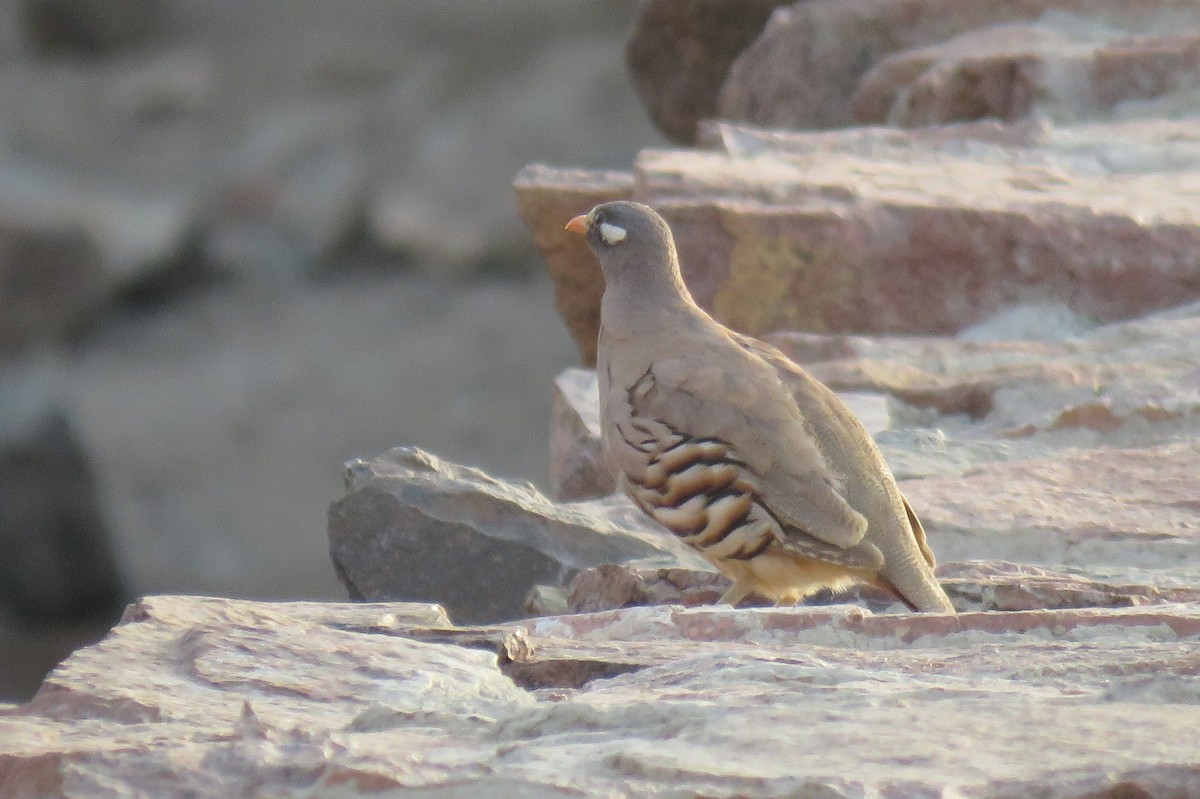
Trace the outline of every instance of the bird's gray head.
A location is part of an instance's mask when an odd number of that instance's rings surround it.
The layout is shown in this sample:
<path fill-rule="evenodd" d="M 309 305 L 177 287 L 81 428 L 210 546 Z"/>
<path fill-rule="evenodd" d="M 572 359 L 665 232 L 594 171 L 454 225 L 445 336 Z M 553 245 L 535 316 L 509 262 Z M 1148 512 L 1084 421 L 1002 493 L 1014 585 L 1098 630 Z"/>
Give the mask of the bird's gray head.
<path fill-rule="evenodd" d="M 671 231 L 664 220 L 651 208 L 643 204 L 627 201 L 615 201 L 598 205 L 587 214 L 573 218 L 566 226 L 567 230 L 585 235 L 589 246 L 598 259 L 607 282 L 623 277 L 641 282 L 652 281 L 660 277 L 673 278 L 678 269 Z"/>

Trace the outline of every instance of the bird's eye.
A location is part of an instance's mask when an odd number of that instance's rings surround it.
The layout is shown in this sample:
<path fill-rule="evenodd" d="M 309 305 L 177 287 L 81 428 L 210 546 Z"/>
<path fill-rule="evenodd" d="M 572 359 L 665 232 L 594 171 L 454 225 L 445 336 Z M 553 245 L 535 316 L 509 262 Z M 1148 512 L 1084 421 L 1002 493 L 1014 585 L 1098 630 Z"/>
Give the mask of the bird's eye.
<path fill-rule="evenodd" d="M 601 237 L 606 244 L 611 245 L 615 245 L 626 239 L 627 231 L 622 227 L 605 222 L 601 222 L 599 228 Z"/>

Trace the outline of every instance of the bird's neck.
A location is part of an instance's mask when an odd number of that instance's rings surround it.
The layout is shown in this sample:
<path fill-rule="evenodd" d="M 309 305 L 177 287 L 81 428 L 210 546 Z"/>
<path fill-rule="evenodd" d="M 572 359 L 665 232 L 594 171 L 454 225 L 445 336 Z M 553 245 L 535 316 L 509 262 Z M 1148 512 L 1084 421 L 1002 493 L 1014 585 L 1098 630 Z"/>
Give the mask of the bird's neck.
<path fill-rule="evenodd" d="M 643 337 L 656 331 L 674 328 L 684 321 L 708 315 L 694 302 L 677 270 L 659 275 L 642 275 L 640 280 L 611 280 L 605 291 L 601 305 L 601 322 L 607 334 L 622 337 Z"/>

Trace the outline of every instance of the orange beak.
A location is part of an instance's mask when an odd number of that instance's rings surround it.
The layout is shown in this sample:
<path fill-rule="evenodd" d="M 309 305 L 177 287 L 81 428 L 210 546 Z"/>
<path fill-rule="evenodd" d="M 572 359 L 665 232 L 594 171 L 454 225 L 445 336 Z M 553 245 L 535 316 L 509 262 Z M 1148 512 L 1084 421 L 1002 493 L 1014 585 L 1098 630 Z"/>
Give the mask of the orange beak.
<path fill-rule="evenodd" d="M 590 226 L 587 215 L 580 215 L 571 219 L 565 226 L 565 230 L 578 234 L 585 235 L 588 231 Z"/>

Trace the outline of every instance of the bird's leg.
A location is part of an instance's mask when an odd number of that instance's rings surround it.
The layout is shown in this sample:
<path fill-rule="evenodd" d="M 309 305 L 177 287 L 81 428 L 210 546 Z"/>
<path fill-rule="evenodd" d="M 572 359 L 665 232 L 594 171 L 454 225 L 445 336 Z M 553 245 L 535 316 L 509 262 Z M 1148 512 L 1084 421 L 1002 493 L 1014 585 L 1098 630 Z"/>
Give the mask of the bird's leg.
<path fill-rule="evenodd" d="M 750 591 L 750 587 L 740 582 L 735 582 L 722 596 L 718 601 L 718 604 L 728 604 L 734 607 L 743 600 Z"/>

